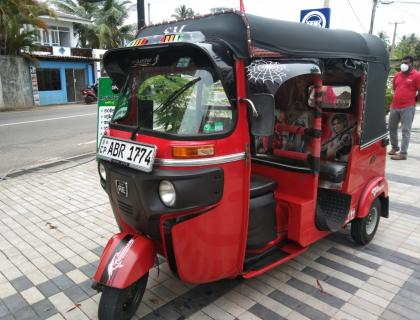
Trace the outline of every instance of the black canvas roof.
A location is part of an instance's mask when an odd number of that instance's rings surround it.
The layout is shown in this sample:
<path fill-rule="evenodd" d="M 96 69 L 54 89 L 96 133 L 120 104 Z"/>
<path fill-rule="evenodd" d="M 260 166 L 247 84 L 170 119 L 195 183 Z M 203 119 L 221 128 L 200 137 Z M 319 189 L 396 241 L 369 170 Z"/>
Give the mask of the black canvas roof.
<path fill-rule="evenodd" d="M 339 58 L 352 58 L 367 61 L 381 62 L 388 66 L 388 55 L 382 41 L 375 36 L 344 30 L 337 30 L 323 29 L 301 23 L 284 21 L 265 18 L 238 12 L 230 12 L 206 16 L 194 19 L 188 19 L 144 28 L 139 32 L 138 37 L 183 31 L 201 31 L 206 37 L 206 41 L 211 42 L 216 39 L 224 41 L 229 44 L 238 57 L 250 57 L 248 39 L 250 39 L 253 47 L 300 57 Z M 247 32 L 249 30 L 249 38 Z"/>
<path fill-rule="evenodd" d="M 261 52 L 261 49 L 293 57 L 318 58 L 350 58 L 368 62 L 367 87 L 361 137 L 361 147 L 367 146 L 384 137 L 387 133 L 385 122 L 384 96 L 389 67 L 388 54 L 382 41 L 375 36 L 343 30 L 335 30 L 323 29 L 295 22 L 280 21 L 237 12 L 228 12 L 219 14 L 205 16 L 146 27 L 139 31 L 138 38 L 171 33 L 199 31 L 204 35 L 207 43 L 223 42 L 227 44 L 238 58 L 252 58 L 253 52 Z M 121 53 L 136 50 L 132 47 L 108 50 L 104 56 L 104 65 L 111 77 L 116 78 L 120 75 L 124 76 L 124 71 L 120 68 L 116 68 L 112 61 L 119 61 L 119 64 L 123 64 Z"/>

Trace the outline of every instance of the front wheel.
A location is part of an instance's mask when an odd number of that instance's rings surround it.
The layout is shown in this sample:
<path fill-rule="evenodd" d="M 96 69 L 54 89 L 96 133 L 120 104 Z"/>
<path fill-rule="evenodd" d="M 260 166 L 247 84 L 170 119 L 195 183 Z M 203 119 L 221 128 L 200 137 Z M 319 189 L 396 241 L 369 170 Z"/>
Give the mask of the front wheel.
<path fill-rule="evenodd" d="M 351 235 L 354 241 L 359 244 L 364 245 L 370 242 L 373 238 L 376 232 L 378 227 L 381 214 L 381 201 L 377 198 L 373 203 L 366 217 L 353 220 L 351 224 Z"/>
<path fill-rule="evenodd" d="M 145 291 L 149 274 L 147 273 L 130 286 L 124 289 L 113 288 L 104 286 L 99 304 L 98 317 L 99 320 L 128 320 L 132 318 L 137 310 Z"/>

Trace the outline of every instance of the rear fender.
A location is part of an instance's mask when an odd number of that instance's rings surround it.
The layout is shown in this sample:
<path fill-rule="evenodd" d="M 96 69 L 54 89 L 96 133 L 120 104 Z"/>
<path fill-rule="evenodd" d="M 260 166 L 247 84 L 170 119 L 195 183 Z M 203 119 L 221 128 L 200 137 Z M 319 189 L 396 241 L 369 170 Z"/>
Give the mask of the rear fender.
<path fill-rule="evenodd" d="M 360 199 L 356 217 L 358 218 L 362 218 L 366 217 L 372 204 L 378 197 L 383 197 L 383 201 L 380 202 L 387 202 L 388 194 L 388 185 L 387 180 L 383 177 L 377 177 L 370 181 L 362 193 Z M 387 216 L 386 210 L 381 214 Z M 383 208 L 386 209 L 388 208 Z"/>
<path fill-rule="evenodd" d="M 156 254 L 156 249 L 152 241 L 144 236 L 122 232 L 113 236 L 108 242 L 101 256 L 99 265 L 93 278 L 97 283 L 103 285 L 121 289 L 126 288 L 142 277 L 154 265 Z"/>

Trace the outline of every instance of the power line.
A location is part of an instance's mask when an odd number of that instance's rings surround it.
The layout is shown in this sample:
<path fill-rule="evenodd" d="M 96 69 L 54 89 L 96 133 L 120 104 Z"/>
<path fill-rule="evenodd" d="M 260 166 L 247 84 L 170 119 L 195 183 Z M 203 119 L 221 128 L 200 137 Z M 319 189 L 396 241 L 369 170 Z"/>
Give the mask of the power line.
<path fill-rule="evenodd" d="M 406 10 L 396 5 L 394 5 L 395 7 L 409 16 L 414 19 L 419 21 L 420 19 L 420 17 L 418 16 L 413 15 L 413 14 Z"/>
<path fill-rule="evenodd" d="M 420 2 L 414 1 L 416 2 L 404 1 L 392 1 L 391 3 L 395 2 L 396 3 L 412 4 L 416 5 L 420 5 Z"/>
<path fill-rule="evenodd" d="M 353 13 L 353 14 L 357 20 L 359 24 L 362 28 L 365 33 L 366 31 L 366 30 L 358 17 L 350 1 L 351 0 L 347 0 L 348 3 Z"/>

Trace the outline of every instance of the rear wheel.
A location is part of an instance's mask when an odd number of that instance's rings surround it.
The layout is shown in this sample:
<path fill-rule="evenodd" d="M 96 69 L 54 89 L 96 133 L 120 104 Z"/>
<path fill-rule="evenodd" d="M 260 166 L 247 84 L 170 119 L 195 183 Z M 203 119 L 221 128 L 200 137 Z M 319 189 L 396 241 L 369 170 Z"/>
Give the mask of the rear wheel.
<path fill-rule="evenodd" d="M 381 214 L 381 201 L 377 198 L 373 203 L 366 217 L 353 220 L 351 224 L 351 235 L 354 241 L 359 244 L 364 245 L 370 242 L 373 238 L 376 232 L 378 227 Z"/>
<path fill-rule="evenodd" d="M 90 104 L 94 102 L 94 98 L 90 96 L 86 96 L 84 100 L 86 104 Z"/>
<path fill-rule="evenodd" d="M 104 286 L 99 304 L 98 317 L 99 320 L 128 320 L 132 318 L 137 310 L 145 291 L 148 278 L 148 272 L 144 276 L 130 286 L 124 289 L 113 288 Z"/>

